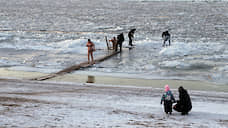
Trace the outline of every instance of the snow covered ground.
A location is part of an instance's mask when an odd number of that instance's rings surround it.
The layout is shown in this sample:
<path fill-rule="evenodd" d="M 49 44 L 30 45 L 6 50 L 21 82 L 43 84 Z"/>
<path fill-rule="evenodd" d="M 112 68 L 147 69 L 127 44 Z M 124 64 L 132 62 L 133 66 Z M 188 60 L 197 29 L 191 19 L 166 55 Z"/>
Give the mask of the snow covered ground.
<path fill-rule="evenodd" d="M 119 127 L 122 128 L 140 128 L 153 127 L 157 128 L 161 127 L 180 128 L 228 128 L 228 92 L 215 92 L 193 91 L 189 90 L 189 93 L 192 99 L 193 109 L 187 116 L 183 116 L 179 113 L 175 112 L 169 117 L 164 114 L 162 105 L 160 105 L 160 100 L 163 90 L 163 89 L 147 87 L 141 87 L 110 85 L 103 85 L 71 83 L 36 82 L 16 80 L 0 80 L 0 127 L 7 127 L 5 128 L 18 127 L 28 128 L 35 127 L 60 127 L 103 128 Z M 175 95 L 175 98 L 178 99 L 178 95 L 177 90 L 172 90 Z"/>
<path fill-rule="evenodd" d="M 97 50 L 94 56 L 97 58 L 107 53 L 106 49 L 105 36 L 111 38 L 123 32 L 125 36 L 124 46 L 128 46 L 128 39 L 127 34 L 130 29 L 136 28 L 134 43 L 137 47 L 131 50 L 125 49 L 123 54 L 112 58 L 108 61 L 96 65 L 89 69 L 84 70 L 83 74 L 103 74 L 101 75 L 119 74 L 123 77 L 143 78 L 150 79 L 173 79 L 198 80 L 223 84 L 228 84 L 228 37 L 228 14 L 228 2 L 219 0 L 189 0 L 185 1 L 163 0 L 96 0 L 54 0 L 37 0 L 33 1 L 29 0 L 0 0 L 0 67 L 12 70 L 33 71 L 47 73 L 52 73 L 67 67 L 87 60 L 87 51 L 85 44 L 89 37 L 95 43 Z M 162 42 L 161 33 L 167 29 L 171 34 L 171 47 L 162 48 Z"/>

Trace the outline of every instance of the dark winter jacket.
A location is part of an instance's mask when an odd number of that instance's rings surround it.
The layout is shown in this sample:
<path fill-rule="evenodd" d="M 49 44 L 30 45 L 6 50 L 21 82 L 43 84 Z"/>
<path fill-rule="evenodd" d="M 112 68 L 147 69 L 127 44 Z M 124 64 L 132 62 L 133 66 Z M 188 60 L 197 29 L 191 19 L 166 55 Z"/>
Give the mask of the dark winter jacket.
<path fill-rule="evenodd" d="M 166 31 L 162 33 L 162 37 L 167 36 L 171 37 L 170 36 L 170 35 L 168 31 Z"/>
<path fill-rule="evenodd" d="M 179 87 L 178 92 L 179 90 L 179 101 L 176 103 L 179 104 L 184 112 L 188 112 L 192 109 L 192 105 L 190 97 L 187 91 L 187 89 L 186 91 L 183 87 Z"/>
<path fill-rule="evenodd" d="M 128 35 L 129 38 L 133 38 L 134 36 L 134 32 L 135 34 L 136 29 L 131 29 L 128 34 Z"/>
<path fill-rule="evenodd" d="M 164 100 L 164 102 L 168 101 L 174 103 L 175 101 L 175 99 L 171 91 L 169 91 L 165 92 L 162 96 L 161 101 L 161 105 Z"/>
<path fill-rule="evenodd" d="M 117 36 L 117 42 L 118 44 L 122 44 L 124 41 L 124 39 L 125 41 L 124 36 L 122 32 L 121 34 Z"/>

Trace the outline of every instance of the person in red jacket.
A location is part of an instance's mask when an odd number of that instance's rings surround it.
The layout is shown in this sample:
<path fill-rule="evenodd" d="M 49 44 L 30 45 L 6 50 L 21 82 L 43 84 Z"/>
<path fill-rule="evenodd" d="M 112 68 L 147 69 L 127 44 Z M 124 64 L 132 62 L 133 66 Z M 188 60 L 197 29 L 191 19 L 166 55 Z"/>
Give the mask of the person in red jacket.
<path fill-rule="evenodd" d="M 95 51 L 95 46 L 93 42 L 89 39 L 88 40 L 88 41 L 86 45 L 88 48 L 88 63 L 90 63 L 90 57 L 91 55 L 92 63 L 94 63 L 93 55 L 93 51 Z"/>

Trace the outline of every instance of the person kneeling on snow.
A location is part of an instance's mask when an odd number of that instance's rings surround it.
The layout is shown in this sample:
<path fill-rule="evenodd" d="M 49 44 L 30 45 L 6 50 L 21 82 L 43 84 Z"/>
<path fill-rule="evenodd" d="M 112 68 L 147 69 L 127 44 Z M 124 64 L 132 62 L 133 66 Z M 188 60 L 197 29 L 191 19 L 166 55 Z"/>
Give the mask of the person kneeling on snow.
<path fill-rule="evenodd" d="M 164 100 L 164 110 L 166 114 L 172 114 L 172 104 L 175 103 L 175 99 L 171 91 L 170 90 L 169 86 L 167 85 L 165 85 L 165 92 L 162 96 L 161 101 L 161 105 Z"/>
<path fill-rule="evenodd" d="M 191 112 L 192 106 L 192 105 L 190 97 L 187 91 L 188 90 L 185 90 L 181 85 L 178 89 L 179 93 L 179 102 L 178 100 L 176 105 L 174 105 L 173 109 L 177 111 L 177 112 L 181 112 L 182 115 L 187 115 L 190 110 Z"/>

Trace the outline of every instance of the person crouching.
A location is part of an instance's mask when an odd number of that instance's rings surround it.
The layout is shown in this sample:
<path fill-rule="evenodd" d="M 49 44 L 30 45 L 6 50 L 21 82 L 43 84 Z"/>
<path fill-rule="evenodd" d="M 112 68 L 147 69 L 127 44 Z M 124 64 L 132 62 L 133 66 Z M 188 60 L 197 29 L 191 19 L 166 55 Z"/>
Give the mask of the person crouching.
<path fill-rule="evenodd" d="M 166 114 L 172 114 L 172 105 L 175 101 L 175 99 L 169 87 L 169 85 L 165 85 L 165 92 L 162 96 L 161 100 L 161 104 L 162 104 L 164 100 L 164 110 Z"/>
<path fill-rule="evenodd" d="M 184 89 L 181 85 L 178 89 L 179 93 L 179 101 L 178 99 L 177 104 L 174 105 L 173 109 L 177 111 L 177 112 L 181 112 L 181 115 L 189 115 L 187 114 L 191 111 L 192 107 L 191 99 L 186 89 Z"/>

